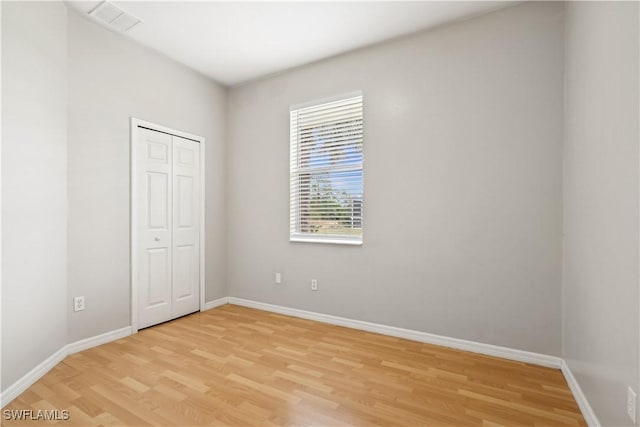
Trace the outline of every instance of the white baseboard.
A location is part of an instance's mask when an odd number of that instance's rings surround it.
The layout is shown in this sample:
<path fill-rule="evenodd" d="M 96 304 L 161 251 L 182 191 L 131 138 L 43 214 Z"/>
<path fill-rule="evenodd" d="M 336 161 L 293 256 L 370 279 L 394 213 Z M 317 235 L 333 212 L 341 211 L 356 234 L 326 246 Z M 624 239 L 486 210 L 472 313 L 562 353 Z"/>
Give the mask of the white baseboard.
<path fill-rule="evenodd" d="M 92 337 L 77 341 L 69 344 L 65 347 L 67 351 L 67 355 L 73 354 L 94 347 L 126 337 L 131 335 L 132 331 L 130 326 L 111 331 Z"/>
<path fill-rule="evenodd" d="M 561 366 L 561 370 L 576 401 L 586 422 L 589 427 L 600 427 L 601 425 L 579 384 L 565 360 L 562 360 Z"/>
<path fill-rule="evenodd" d="M 522 362 L 560 369 L 567 381 L 569 387 L 589 427 L 600 427 L 600 423 L 582 390 L 565 361 L 559 357 L 503 347 L 390 326 L 313 312 L 265 303 L 234 297 L 224 297 L 205 303 L 204 310 L 208 310 L 228 303 L 321 322 L 361 330 L 472 352 Z M 129 326 L 68 344 L 56 352 L 30 371 L 0 394 L 0 402 L 2 408 L 27 389 L 67 356 L 97 346 L 131 335 L 133 329 Z"/>
<path fill-rule="evenodd" d="M 3 407 L 12 401 L 28 388 L 36 382 L 50 370 L 59 363 L 67 356 L 66 346 L 50 356 L 10 386 L 1 394 L 0 401 L 0 405 Z"/>
<path fill-rule="evenodd" d="M 318 313 L 233 297 L 228 297 L 228 303 L 268 311 L 291 316 L 347 327 L 420 342 L 442 346 L 506 359 L 560 369 L 562 360 L 560 357 L 553 356 L 509 348 L 449 337 L 418 331 L 379 324 Z"/>
<path fill-rule="evenodd" d="M 119 339 L 131 335 L 131 327 L 129 326 L 92 337 L 74 342 L 66 345 L 54 353 L 10 386 L 0 395 L 0 406 L 4 407 L 35 383 L 55 366 L 62 361 L 69 355 Z"/>
<path fill-rule="evenodd" d="M 0 393 L 0 406 L 4 407 L 37 381 L 56 365 L 69 355 L 113 341 L 126 337 L 132 334 L 132 330 L 131 326 L 122 328 L 84 339 L 68 344 L 50 356 L 6 389 L 4 392 Z M 211 301 L 205 303 L 204 310 L 208 310 L 228 303 L 228 298 L 224 297 Z"/>
<path fill-rule="evenodd" d="M 228 303 L 228 297 L 223 297 L 212 301 L 206 302 L 204 306 L 204 311 L 220 306 L 224 305 Z"/>

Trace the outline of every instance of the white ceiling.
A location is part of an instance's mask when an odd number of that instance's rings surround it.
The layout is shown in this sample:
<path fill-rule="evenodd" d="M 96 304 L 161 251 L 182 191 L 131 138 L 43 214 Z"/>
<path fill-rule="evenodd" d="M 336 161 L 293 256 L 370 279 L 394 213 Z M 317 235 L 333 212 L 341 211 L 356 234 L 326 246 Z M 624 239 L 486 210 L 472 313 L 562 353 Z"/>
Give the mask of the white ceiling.
<path fill-rule="evenodd" d="M 506 6 L 512 3 L 503 1 L 341 2 L 210 2 L 112 1 L 115 5 L 141 19 L 141 23 L 124 35 L 158 51 L 226 85 L 233 85 L 420 30 Z M 69 1 L 70 6 L 85 15 L 98 5 L 101 1 Z"/>

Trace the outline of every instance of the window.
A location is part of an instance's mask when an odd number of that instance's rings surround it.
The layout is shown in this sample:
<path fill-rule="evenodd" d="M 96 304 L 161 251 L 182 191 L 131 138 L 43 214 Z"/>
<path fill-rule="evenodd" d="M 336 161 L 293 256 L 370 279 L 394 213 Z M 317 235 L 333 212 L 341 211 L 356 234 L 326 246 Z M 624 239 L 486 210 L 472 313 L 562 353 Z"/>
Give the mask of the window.
<path fill-rule="evenodd" d="M 361 244 L 363 228 L 363 100 L 361 92 L 326 102 L 291 107 L 290 115 L 290 241 L 330 243 Z"/>

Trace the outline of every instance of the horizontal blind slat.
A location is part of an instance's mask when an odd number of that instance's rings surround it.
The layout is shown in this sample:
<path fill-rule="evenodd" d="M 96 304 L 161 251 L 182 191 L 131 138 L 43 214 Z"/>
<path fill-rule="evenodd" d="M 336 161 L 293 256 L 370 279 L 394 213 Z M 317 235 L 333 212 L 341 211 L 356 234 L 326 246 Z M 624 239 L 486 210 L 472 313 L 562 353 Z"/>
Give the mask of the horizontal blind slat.
<path fill-rule="evenodd" d="M 348 118 L 342 118 L 339 120 L 335 120 L 331 122 L 327 122 L 326 120 L 319 121 L 315 123 L 309 123 L 303 126 L 302 124 L 298 124 L 296 131 L 305 136 L 319 133 L 328 130 L 336 132 L 340 131 L 342 129 L 362 129 L 362 121 L 358 119 Z"/>
<path fill-rule="evenodd" d="M 298 113 L 297 118 L 300 126 L 305 127 L 307 123 L 312 122 L 329 123 L 333 122 L 335 118 L 343 117 L 344 118 L 351 118 L 359 120 L 361 119 L 363 110 L 361 106 L 351 106 L 340 109 L 332 110 L 323 110 L 313 114 Z"/>
<path fill-rule="evenodd" d="M 350 124 L 355 125 L 361 123 L 360 115 L 358 111 L 355 111 L 350 114 L 328 114 L 324 117 L 304 118 L 298 118 L 298 124 L 297 122 L 298 131 L 303 132 L 307 132 L 316 128 L 325 128 L 329 126 L 337 126 Z"/>

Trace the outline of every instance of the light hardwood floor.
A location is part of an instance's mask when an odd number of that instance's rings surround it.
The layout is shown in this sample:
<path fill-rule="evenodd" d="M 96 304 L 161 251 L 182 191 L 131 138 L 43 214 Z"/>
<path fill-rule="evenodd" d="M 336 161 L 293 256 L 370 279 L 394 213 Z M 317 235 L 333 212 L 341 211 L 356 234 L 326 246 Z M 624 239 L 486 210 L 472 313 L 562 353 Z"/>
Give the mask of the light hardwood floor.
<path fill-rule="evenodd" d="M 59 425 L 178 425 L 182 426 L 205 425 L 266 426 L 273 425 L 372 426 L 376 425 L 485 426 L 565 426 L 584 426 L 585 422 L 559 370 L 510 361 L 231 305 L 221 307 L 144 330 L 127 338 L 69 356 L 4 409 L 69 409 L 70 420 L 53 423 Z M 50 422 L 3 421 L 3 426 L 46 425 Z"/>

